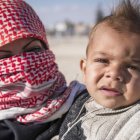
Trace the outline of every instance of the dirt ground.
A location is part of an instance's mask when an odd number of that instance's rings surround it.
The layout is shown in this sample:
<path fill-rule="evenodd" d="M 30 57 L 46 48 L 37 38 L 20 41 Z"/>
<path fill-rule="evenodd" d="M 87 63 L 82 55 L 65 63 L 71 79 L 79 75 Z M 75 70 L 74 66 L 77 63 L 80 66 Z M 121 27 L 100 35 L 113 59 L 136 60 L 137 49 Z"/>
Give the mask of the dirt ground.
<path fill-rule="evenodd" d="M 80 59 L 84 57 L 85 57 L 85 52 L 88 40 L 88 38 L 86 37 L 48 37 L 49 43 L 51 49 L 54 53 L 56 56 L 56 61 L 59 67 L 59 69 L 65 76 L 68 83 L 69 83 L 73 80 L 80 80 L 78 81 L 83 82 L 82 79 L 82 73 L 80 69 Z"/>

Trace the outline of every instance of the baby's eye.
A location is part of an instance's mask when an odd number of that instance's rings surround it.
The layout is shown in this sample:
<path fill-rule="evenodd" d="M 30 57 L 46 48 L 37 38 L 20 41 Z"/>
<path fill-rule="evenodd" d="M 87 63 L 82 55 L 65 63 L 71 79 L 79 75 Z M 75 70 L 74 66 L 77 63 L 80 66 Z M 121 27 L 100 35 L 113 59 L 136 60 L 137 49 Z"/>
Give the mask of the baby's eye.
<path fill-rule="evenodd" d="M 127 68 L 132 70 L 136 70 L 140 71 L 140 68 L 136 66 L 132 65 L 128 65 Z"/>
<path fill-rule="evenodd" d="M 96 58 L 95 57 L 94 62 L 104 63 L 108 64 L 109 62 L 109 60 L 105 58 Z"/>

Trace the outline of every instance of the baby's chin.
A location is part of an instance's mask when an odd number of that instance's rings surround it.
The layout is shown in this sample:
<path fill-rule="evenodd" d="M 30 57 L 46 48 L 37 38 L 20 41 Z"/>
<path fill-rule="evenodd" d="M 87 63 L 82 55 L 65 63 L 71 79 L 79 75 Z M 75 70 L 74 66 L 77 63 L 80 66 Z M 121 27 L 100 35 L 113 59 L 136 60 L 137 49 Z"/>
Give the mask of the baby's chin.
<path fill-rule="evenodd" d="M 109 104 L 105 103 L 107 104 L 101 103 L 97 103 L 104 108 L 107 108 L 113 110 L 117 110 L 125 108 L 130 106 L 134 104 L 136 103 L 125 105 L 114 104 L 108 103 Z"/>
<path fill-rule="evenodd" d="M 127 107 L 127 106 L 121 105 L 113 101 L 104 101 L 104 102 L 101 102 L 101 101 L 95 101 L 97 105 L 104 108 L 108 108 L 108 109 L 117 110 L 117 109 L 121 109 Z M 128 106 L 129 106 L 129 105 Z"/>

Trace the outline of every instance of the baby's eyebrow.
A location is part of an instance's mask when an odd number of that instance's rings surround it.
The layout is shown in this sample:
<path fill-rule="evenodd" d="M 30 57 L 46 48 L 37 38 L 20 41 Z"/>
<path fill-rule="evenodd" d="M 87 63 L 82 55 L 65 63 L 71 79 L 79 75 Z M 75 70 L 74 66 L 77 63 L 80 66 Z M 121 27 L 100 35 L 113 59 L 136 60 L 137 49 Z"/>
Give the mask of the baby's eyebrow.
<path fill-rule="evenodd" d="M 111 56 L 113 55 L 111 55 L 101 51 L 96 51 L 95 50 L 94 55 L 98 55 L 109 56 L 107 55 Z"/>

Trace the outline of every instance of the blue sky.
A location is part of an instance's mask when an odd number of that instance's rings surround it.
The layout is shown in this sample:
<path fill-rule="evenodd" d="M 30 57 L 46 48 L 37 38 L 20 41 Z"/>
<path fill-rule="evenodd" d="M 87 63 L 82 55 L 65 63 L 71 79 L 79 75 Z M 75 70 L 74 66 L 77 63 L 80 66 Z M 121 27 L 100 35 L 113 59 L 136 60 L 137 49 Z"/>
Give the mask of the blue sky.
<path fill-rule="evenodd" d="M 78 22 L 90 23 L 90 24 L 94 23 L 95 19 L 96 11 L 98 7 L 102 8 L 103 11 L 105 15 L 109 13 L 116 0 L 24 0 L 32 6 L 39 16 L 45 25 L 46 26 L 52 26 L 59 22 L 66 20 L 69 20 L 77 23 Z"/>

